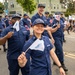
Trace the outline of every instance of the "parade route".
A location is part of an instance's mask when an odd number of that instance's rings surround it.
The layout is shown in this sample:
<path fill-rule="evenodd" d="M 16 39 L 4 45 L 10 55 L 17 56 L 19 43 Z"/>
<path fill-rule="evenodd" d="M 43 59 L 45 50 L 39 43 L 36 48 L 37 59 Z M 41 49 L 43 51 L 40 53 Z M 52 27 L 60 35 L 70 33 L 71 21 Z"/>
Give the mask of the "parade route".
<path fill-rule="evenodd" d="M 67 33 L 68 32 L 65 32 L 66 44 L 65 42 L 63 46 L 64 50 L 65 60 L 65 64 L 69 71 L 65 74 L 67 75 L 75 75 L 75 65 L 74 67 L 75 63 L 75 33 L 71 32 L 69 36 Z M 6 58 L 6 53 L 3 52 L 3 48 L 1 51 L 0 49 L 0 75 L 9 75 L 8 66 Z M 51 63 L 52 65 L 52 71 L 53 75 L 60 75 L 59 72 L 59 68 L 58 67 L 53 65 L 53 63 Z M 3 47 L 1 46 L 0 46 L 1 49 Z M 18 74 L 21 75 L 21 73 Z"/>

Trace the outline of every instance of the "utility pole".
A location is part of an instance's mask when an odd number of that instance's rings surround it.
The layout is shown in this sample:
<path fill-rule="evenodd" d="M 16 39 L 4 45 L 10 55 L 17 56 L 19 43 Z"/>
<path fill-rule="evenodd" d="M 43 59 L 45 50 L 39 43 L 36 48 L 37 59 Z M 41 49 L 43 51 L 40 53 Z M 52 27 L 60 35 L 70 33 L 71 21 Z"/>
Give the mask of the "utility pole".
<path fill-rule="evenodd" d="M 6 0 L 4 2 L 4 9 L 6 10 L 4 10 L 6 15 L 8 15 L 8 1 Z"/>

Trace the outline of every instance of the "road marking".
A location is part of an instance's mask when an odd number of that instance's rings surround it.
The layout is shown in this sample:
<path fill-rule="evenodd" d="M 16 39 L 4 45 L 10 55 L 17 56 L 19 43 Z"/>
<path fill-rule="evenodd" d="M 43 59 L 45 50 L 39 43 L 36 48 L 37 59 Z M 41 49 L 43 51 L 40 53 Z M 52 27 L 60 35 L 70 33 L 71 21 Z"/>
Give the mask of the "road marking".
<path fill-rule="evenodd" d="M 64 52 L 65 56 L 70 58 L 75 59 L 75 54 L 70 53 L 66 52 Z"/>
<path fill-rule="evenodd" d="M 75 57 L 70 56 L 66 55 L 65 56 L 70 58 L 75 59 Z"/>
<path fill-rule="evenodd" d="M 68 38 L 73 38 L 74 40 L 75 37 L 73 36 L 64 36 Z"/>

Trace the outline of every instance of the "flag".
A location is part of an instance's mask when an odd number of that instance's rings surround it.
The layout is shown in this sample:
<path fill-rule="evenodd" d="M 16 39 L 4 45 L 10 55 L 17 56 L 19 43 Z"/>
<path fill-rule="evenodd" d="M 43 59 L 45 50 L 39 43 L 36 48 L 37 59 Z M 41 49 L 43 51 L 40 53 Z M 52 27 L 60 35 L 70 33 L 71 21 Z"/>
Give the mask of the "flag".
<path fill-rule="evenodd" d="M 69 15 L 69 20 L 73 19 L 71 18 L 73 17 Z"/>
<path fill-rule="evenodd" d="M 66 21 L 65 20 L 64 25 L 67 25 L 69 23 Z"/>
<path fill-rule="evenodd" d="M 30 30 L 30 29 L 26 24 L 25 26 L 26 30 Z"/>
<path fill-rule="evenodd" d="M 50 23 L 52 24 L 53 23 L 53 19 L 50 19 Z"/>
<path fill-rule="evenodd" d="M 45 49 L 44 45 L 44 41 L 42 40 L 37 39 L 29 48 L 32 50 L 35 50 L 44 51 L 44 47 Z"/>
<path fill-rule="evenodd" d="M 20 30 L 19 25 L 19 21 L 16 21 L 16 22 L 13 26 L 14 30 L 15 28 L 17 32 L 18 31 Z"/>

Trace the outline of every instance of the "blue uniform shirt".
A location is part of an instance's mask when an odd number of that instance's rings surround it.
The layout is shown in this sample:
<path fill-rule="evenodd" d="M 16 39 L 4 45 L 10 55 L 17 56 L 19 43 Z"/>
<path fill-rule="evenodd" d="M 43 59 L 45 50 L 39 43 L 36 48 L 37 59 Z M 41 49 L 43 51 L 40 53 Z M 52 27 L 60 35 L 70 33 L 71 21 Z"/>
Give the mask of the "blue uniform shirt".
<path fill-rule="evenodd" d="M 37 19 L 39 18 L 43 20 L 46 26 L 45 27 L 49 24 L 45 16 L 44 15 L 40 16 L 38 13 L 34 15 L 31 20 L 32 23 Z M 43 34 L 44 36 L 48 36 L 49 38 L 49 35 L 47 31 L 45 30 Z"/>
<path fill-rule="evenodd" d="M 30 21 L 27 19 L 23 18 L 20 22 L 20 25 L 25 27 L 27 31 L 27 41 L 30 37 Z"/>
<path fill-rule="evenodd" d="M 48 23 L 48 27 L 49 25 L 51 28 L 50 20 L 49 16 L 48 18 L 46 18 Z"/>
<path fill-rule="evenodd" d="M 32 59 L 31 61 L 31 65 L 30 70 L 31 68 L 30 73 L 30 75 L 52 75 L 51 72 L 51 68 L 50 55 L 50 51 L 53 47 L 50 41 L 49 42 L 49 38 L 45 36 L 42 36 L 40 40 L 42 40 L 46 43 L 44 43 L 45 48 L 44 51 L 34 50 L 29 49 L 27 53 L 26 54 L 27 60 L 29 55 L 30 55 Z M 26 51 L 37 38 L 34 36 L 32 38 L 28 40 L 24 46 L 23 51 Z"/>
<path fill-rule="evenodd" d="M 7 28 L 9 25 L 9 19 L 5 18 L 3 20 L 5 23 Z"/>
<path fill-rule="evenodd" d="M 21 25 L 25 27 L 26 24 L 30 29 L 30 21 L 27 19 L 23 18 L 21 21 Z"/>
<path fill-rule="evenodd" d="M 43 14 L 41 17 L 38 13 L 36 14 L 32 17 L 31 22 L 33 23 L 35 20 L 36 19 L 40 18 L 41 19 L 44 21 L 45 25 L 48 25 L 48 23 L 46 18 Z"/>
<path fill-rule="evenodd" d="M 65 18 L 63 17 L 59 19 L 63 21 L 63 24 L 65 22 Z"/>
<path fill-rule="evenodd" d="M 1 33 L 5 27 L 5 26 L 4 22 L 0 21 L 0 31 L 1 29 L 0 33 L 0 37 L 1 37 Z"/>
<path fill-rule="evenodd" d="M 27 36 L 26 32 L 27 33 L 26 29 L 22 26 L 20 26 L 20 30 L 17 32 L 14 28 L 13 30 L 13 26 L 9 25 L 11 26 L 9 26 L 5 29 L 4 30 L 1 35 L 3 37 L 9 33 L 7 32 L 14 31 L 14 33 L 12 37 L 8 39 L 8 48 L 7 57 L 11 59 L 17 59 L 17 58 L 21 53 L 23 47 L 26 41 L 26 34 Z"/>

